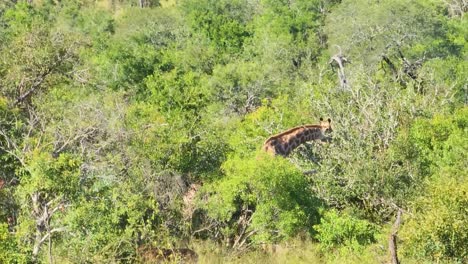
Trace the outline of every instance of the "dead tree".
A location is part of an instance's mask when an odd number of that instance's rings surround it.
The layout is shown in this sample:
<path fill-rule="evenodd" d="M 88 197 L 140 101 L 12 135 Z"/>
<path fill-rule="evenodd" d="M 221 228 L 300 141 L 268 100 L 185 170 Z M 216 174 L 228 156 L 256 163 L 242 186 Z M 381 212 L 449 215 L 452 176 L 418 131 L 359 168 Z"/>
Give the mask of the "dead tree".
<path fill-rule="evenodd" d="M 332 56 L 329 62 L 329 64 L 333 67 L 331 68 L 338 67 L 338 78 L 340 85 L 340 87 L 344 89 L 348 87 L 348 84 L 344 70 L 345 63 L 349 63 L 348 59 L 342 54 L 342 50 L 339 46 L 335 46 L 339 49 L 339 53 Z"/>
<path fill-rule="evenodd" d="M 47 202 L 43 199 L 40 192 L 35 192 L 31 197 L 33 209 L 33 217 L 35 218 L 36 226 L 36 232 L 32 255 L 35 262 L 39 254 L 41 248 L 44 242 L 48 241 L 48 245 L 49 263 L 53 263 L 52 254 L 52 242 L 51 238 L 53 233 L 61 232 L 65 231 L 65 227 L 51 227 L 51 220 L 53 216 L 57 211 L 61 211 L 65 210 L 65 208 L 70 206 L 70 205 L 56 199 L 51 200 Z"/>
<path fill-rule="evenodd" d="M 415 61 L 411 61 L 404 55 L 399 43 L 395 44 L 390 44 L 386 46 L 384 51 L 381 56 L 383 62 L 388 65 L 392 75 L 394 81 L 400 83 L 403 87 L 407 87 L 407 82 L 405 79 L 409 77 L 414 81 L 418 81 L 418 71 L 421 67 L 426 58 L 424 54 L 422 58 Z M 399 67 L 393 62 L 388 54 L 388 50 L 393 47 L 396 47 L 397 58 L 401 61 L 401 66 Z M 421 82 L 419 83 L 418 92 L 422 92 Z M 400 42 L 404 40 L 404 37 Z"/>

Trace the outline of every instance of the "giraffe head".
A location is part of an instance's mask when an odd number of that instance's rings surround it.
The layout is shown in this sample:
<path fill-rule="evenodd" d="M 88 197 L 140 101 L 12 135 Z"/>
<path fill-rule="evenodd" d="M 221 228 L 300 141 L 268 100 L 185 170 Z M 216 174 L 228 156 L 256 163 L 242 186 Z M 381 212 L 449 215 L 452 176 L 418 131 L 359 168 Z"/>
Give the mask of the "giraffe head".
<path fill-rule="evenodd" d="M 330 135 L 333 131 L 331 124 L 331 119 L 329 118 L 325 121 L 321 116 L 320 121 L 320 125 L 322 133 L 323 133 L 324 137 L 322 140 L 327 142 L 331 141 L 331 139 Z"/>

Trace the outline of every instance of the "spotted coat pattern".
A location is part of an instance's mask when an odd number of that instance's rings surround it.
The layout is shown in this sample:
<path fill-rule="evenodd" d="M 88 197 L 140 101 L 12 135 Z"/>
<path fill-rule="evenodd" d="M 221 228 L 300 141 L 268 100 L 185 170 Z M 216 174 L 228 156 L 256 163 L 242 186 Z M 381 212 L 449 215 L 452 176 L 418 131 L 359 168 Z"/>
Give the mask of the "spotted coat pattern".
<path fill-rule="evenodd" d="M 265 142 L 262 149 L 268 153 L 275 155 L 288 156 L 291 152 L 302 144 L 309 141 L 318 140 L 325 141 L 330 139 L 326 135 L 332 131 L 331 124 L 331 120 L 324 121 L 321 117 L 319 125 L 306 125 L 295 127 L 276 135 L 269 137 Z"/>

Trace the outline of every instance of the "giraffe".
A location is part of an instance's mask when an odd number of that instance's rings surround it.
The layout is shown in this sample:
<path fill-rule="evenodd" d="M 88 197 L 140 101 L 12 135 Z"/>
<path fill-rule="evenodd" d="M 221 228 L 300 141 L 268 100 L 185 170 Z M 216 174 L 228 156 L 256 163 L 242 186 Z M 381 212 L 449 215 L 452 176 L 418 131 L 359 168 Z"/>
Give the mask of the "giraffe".
<path fill-rule="evenodd" d="M 320 118 L 320 125 L 304 125 L 292 128 L 279 134 L 269 137 L 265 142 L 262 149 L 268 153 L 275 155 L 287 156 L 296 148 L 302 144 L 308 141 L 316 140 L 327 141 L 331 139 L 326 135 L 332 132 L 331 122 L 331 118 L 324 122 L 323 118 Z"/>

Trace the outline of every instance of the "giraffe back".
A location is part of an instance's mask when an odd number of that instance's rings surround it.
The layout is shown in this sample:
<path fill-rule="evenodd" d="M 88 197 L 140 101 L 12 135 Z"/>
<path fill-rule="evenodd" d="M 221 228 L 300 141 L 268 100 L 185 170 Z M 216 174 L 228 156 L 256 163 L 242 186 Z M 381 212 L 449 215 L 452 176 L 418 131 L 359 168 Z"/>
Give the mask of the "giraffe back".
<path fill-rule="evenodd" d="M 268 153 L 274 155 L 278 155 L 287 156 L 292 151 L 300 145 L 305 142 L 313 140 L 323 140 L 327 137 L 324 135 L 332 131 L 331 124 L 331 120 L 324 121 L 321 117 L 319 125 L 304 125 L 295 127 L 280 133 L 272 136 L 267 139 L 263 145 L 262 149 Z"/>

